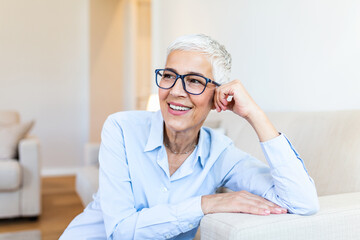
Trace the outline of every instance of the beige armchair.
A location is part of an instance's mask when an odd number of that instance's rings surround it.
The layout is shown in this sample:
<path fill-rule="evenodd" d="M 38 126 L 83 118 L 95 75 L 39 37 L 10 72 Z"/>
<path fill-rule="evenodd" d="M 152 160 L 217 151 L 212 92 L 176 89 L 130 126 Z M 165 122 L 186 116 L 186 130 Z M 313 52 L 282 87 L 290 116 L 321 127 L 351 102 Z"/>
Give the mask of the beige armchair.
<path fill-rule="evenodd" d="M 21 125 L 18 113 L 10 111 L 0 111 L 0 198 L 0 218 L 27 217 L 35 217 L 41 214 L 41 190 L 40 167 L 39 141 L 34 137 L 24 137 L 32 124 L 31 122 Z M 10 153 L 13 147 L 16 154 Z M 10 145 L 16 143 L 16 147 Z"/>

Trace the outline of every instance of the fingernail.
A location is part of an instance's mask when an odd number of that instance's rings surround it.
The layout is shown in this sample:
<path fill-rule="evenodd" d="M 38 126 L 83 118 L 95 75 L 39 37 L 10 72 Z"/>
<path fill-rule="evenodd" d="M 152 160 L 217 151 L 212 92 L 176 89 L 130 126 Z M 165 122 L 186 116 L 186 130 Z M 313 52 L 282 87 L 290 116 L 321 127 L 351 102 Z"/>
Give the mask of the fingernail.
<path fill-rule="evenodd" d="M 283 212 L 283 209 L 281 208 L 275 208 L 275 211 L 279 213 Z"/>
<path fill-rule="evenodd" d="M 270 210 L 265 210 L 264 213 L 266 214 L 270 214 Z"/>

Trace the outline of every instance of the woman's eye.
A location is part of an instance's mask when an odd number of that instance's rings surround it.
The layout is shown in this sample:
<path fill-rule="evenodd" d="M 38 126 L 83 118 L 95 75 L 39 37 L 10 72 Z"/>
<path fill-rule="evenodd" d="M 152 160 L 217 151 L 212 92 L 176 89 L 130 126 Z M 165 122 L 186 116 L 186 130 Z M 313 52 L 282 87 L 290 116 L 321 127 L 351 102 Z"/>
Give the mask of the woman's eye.
<path fill-rule="evenodd" d="M 202 83 L 196 79 L 190 79 L 191 84 L 192 83 L 199 84 Z"/>
<path fill-rule="evenodd" d="M 204 80 L 195 78 L 192 78 L 188 80 L 189 82 L 190 83 L 196 85 L 205 85 L 205 84 Z"/>
<path fill-rule="evenodd" d="M 165 78 L 170 78 L 168 79 L 175 78 L 175 76 L 171 74 L 166 74 L 166 73 L 162 76 Z"/>

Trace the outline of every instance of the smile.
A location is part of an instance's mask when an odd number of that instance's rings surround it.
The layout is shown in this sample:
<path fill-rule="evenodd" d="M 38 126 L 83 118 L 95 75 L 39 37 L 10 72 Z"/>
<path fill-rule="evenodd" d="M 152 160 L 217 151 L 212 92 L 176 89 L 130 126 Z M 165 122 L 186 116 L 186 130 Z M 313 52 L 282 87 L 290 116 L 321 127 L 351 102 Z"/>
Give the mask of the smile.
<path fill-rule="evenodd" d="M 187 111 L 191 109 L 192 108 L 182 106 L 178 106 L 171 104 L 169 104 L 169 107 L 174 110 L 179 111 Z"/>

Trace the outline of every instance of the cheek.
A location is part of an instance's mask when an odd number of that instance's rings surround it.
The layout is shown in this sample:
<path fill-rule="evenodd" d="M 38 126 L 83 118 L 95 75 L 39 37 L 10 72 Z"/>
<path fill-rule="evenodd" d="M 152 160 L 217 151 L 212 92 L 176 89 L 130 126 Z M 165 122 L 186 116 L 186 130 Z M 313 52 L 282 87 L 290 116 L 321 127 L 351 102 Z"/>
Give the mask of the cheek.
<path fill-rule="evenodd" d="M 204 102 L 204 107 L 206 104 L 206 107 L 211 109 L 213 105 L 214 97 L 214 93 L 216 92 L 212 91 L 207 91 L 205 97 L 206 95 L 206 100 Z"/>
<path fill-rule="evenodd" d="M 208 97 L 206 102 L 206 106 L 203 107 L 206 108 L 207 114 L 212 108 L 213 110 L 214 102 L 214 93 L 212 93 L 214 92 L 210 93 Z"/>
<path fill-rule="evenodd" d="M 193 103 L 200 109 L 205 112 L 210 111 L 213 105 L 213 99 L 214 95 L 213 93 L 209 93 L 207 94 L 201 95 L 198 97 L 194 97 L 192 100 Z"/>
<path fill-rule="evenodd" d="M 168 92 L 168 90 L 160 89 L 160 87 L 158 93 L 160 102 L 160 104 L 162 100 L 163 101 L 167 98 L 169 90 Z"/>
<path fill-rule="evenodd" d="M 209 106 L 212 107 L 214 103 L 214 95 L 215 97 L 214 91 L 210 96 L 208 103 Z"/>

